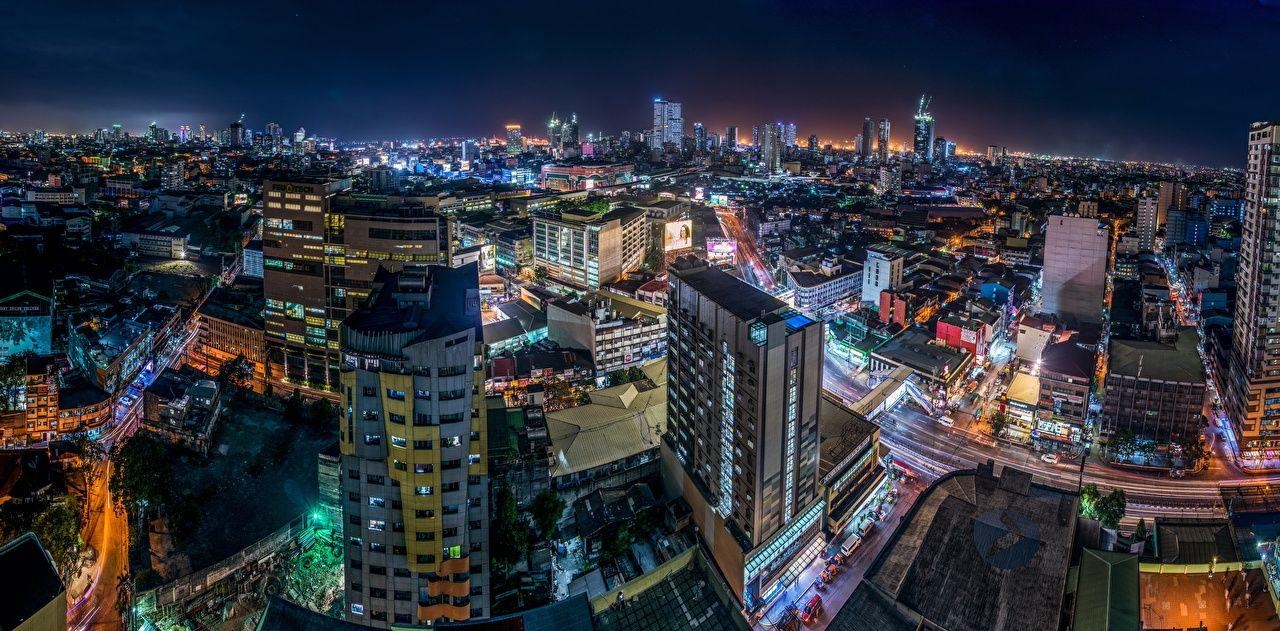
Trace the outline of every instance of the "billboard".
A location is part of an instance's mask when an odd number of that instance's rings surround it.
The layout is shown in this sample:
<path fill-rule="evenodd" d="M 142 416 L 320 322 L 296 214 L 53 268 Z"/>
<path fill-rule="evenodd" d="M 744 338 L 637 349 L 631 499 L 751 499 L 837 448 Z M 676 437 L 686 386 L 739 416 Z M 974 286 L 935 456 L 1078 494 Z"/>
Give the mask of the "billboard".
<path fill-rule="evenodd" d="M 736 254 L 737 242 L 731 239 L 720 237 L 711 237 L 707 239 L 707 259 L 712 262 L 725 260 L 732 261 Z"/>
<path fill-rule="evenodd" d="M 483 274 L 492 273 L 496 270 L 496 245 L 490 244 L 480 246 L 479 273 Z"/>
<path fill-rule="evenodd" d="M 709 195 L 709 203 L 714 206 L 728 206 L 728 198 L 726 194 L 713 193 Z"/>
<path fill-rule="evenodd" d="M 692 223 L 689 219 L 688 220 L 674 221 L 665 223 L 664 232 L 664 250 L 669 251 L 687 249 L 692 247 Z"/>

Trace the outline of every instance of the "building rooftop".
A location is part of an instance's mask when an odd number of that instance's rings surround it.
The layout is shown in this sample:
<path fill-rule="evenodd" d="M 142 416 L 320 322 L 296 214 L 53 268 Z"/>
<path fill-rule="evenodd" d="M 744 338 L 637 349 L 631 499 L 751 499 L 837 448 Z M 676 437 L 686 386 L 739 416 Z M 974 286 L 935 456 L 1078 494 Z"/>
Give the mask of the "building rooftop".
<path fill-rule="evenodd" d="M 1043 351 L 1041 357 L 1041 371 L 1055 373 L 1087 380 L 1093 375 L 1096 365 L 1096 357 L 1094 351 L 1081 347 L 1073 341 L 1066 341 L 1047 346 Z"/>
<path fill-rule="evenodd" d="M 589 404 L 546 413 L 547 428 L 555 461 L 552 470 L 553 477 L 584 471 L 642 453 L 658 446 L 661 434 L 666 430 L 667 402 L 667 363 L 665 358 L 646 364 L 642 368 L 652 385 L 646 382 L 634 382 L 593 391 Z"/>
<path fill-rule="evenodd" d="M 6 630 L 15 629 L 40 611 L 52 601 L 65 594 L 65 587 L 51 558 L 33 533 L 28 532 L 0 547 L 0 629 Z"/>
<path fill-rule="evenodd" d="M 1030 374 L 1019 371 L 1015 375 L 1008 388 L 1006 394 L 1007 400 L 1034 406 L 1038 405 L 1040 392 L 1040 379 Z"/>
<path fill-rule="evenodd" d="M 462 267 L 454 268 L 433 265 L 425 268 L 414 268 L 392 273 L 380 268 L 374 282 L 377 287 L 370 299 L 343 322 L 343 328 L 366 334 L 391 333 L 416 333 L 415 339 L 432 339 L 473 329 L 477 339 L 484 339 L 479 309 L 479 296 L 477 264 L 470 263 Z"/>
<path fill-rule="evenodd" d="M 232 323 L 246 328 L 261 329 L 265 326 L 263 312 L 265 306 L 262 281 L 252 282 L 242 278 L 233 285 L 215 288 L 209 295 L 198 311 L 201 315 Z"/>
<path fill-rule="evenodd" d="M 787 305 L 780 300 L 718 269 L 706 266 L 706 264 L 692 257 L 683 257 L 672 264 L 670 274 L 742 320 L 753 320 L 766 313 L 771 313 L 786 309 Z"/>
<path fill-rule="evenodd" d="M 746 631 L 749 627 L 738 612 L 738 606 L 720 577 L 698 546 L 694 546 L 645 575 L 593 599 L 591 603 L 596 619 L 595 630 L 600 631 L 648 631 L 659 629 L 666 631 Z"/>
<path fill-rule="evenodd" d="M 1075 612 L 1073 622 L 1075 631 L 1105 631 L 1141 628 L 1140 614 L 1141 598 L 1139 575 L 1139 557 L 1133 554 L 1085 549 L 1082 553 L 1078 576 Z"/>
<path fill-rule="evenodd" d="M 998 478 L 989 462 L 975 471 L 954 472 L 943 477 L 921 495 L 868 570 L 849 602 L 835 614 L 828 628 L 839 631 L 937 628 L 952 631 L 1005 631 L 1059 628 L 1077 512 L 1077 495 L 1033 483 L 1030 473 L 1006 467 Z"/>
<path fill-rule="evenodd" d="M 821 443 L 820 450 L 819 475 L 823 478 L 841 465 L 845 459 L 866 444 L 877 430 L 877 426 L 848 408 L 825 392 L 820 400 L 818 410 L 820 438 Z"/>
<path fill-rule="evenodd" d="M 1173 344 L 1150 341 L 1111 339 L 1108 369 L 1109 374 L 1138 377 L 1144 379 L 1203 384 L 1205 377 L 1204 364 L 1196 348 L 1200 338 L 1194 327 L 1179 328 L 1178 336 Z"/>
<path fill-rule="evenodd" d="M 934 338 L 917 329 L 905 329 L 901 334 L 889 340 L 874 351 L 875 355 L 938 379 L 947 380 L 970 361 L 972 356 L 967 352 L 928 343 Z"/>

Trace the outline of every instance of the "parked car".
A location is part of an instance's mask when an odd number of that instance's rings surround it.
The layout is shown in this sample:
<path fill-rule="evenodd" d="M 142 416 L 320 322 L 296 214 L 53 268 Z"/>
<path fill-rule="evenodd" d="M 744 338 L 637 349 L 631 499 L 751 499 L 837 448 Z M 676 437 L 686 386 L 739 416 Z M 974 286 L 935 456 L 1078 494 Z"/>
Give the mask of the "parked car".
<path fill-rule="evenodd" d="M 945 426 L 950 427 L 954 426 L 954 419 L 949 416 L 944 415 L 936 419 L 937 422 Z"/>
<path fill-rule="evenodd" d="M 1041 456 L 1041 460 L 1047 463 L 1054 464 L 1058 464 L 1060 461 L 1060 456 L 1055 453 L 1046 453 Z"/>

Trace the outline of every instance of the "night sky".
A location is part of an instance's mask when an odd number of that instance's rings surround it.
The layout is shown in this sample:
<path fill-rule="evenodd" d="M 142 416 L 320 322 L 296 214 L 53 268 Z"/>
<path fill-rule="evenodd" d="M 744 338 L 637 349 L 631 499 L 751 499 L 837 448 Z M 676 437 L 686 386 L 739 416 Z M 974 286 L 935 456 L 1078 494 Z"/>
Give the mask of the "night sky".
<path fill-rule="evenodd" d="M 814 132 L 826 141 L 851 140 L 867 114 L 892 120 L 895 144 L 905 140 L 920 92 L 932 93 L 938 133 L 973 151 L 994 144 L 1035 152 L 1242 167 L 1248 123 L 1280 116 L 1280 82 L 1274 77 L 1280 56 L 1280 1 L 1053 2 L 875 1 L 697 3 L 690 0 L 496 2 L 422 0 L 418 2 L 208 1 L 49 2 L 2 2 L 0 52 L 4 65 L 0 129 L 83 131 L 117 122 L 138 131 L 153 119 L 173 131 L 182 123 L 220 129 L 242 112 L 254 130 L 269 122 L 345 139 L 402 138 L 498 134 L 505 122 L 520 122 L 531 135 L 542 135 L 551 111 L 578 113 L 582 132 L 639 130 L 651 125 L 651 98 L 661 96 L 684 102 L 687 132 L 699 120 L 714 132 L 737 123 L 748 140 L 752 124 L 774 119 L 796 122 L 801 139 Z"/>

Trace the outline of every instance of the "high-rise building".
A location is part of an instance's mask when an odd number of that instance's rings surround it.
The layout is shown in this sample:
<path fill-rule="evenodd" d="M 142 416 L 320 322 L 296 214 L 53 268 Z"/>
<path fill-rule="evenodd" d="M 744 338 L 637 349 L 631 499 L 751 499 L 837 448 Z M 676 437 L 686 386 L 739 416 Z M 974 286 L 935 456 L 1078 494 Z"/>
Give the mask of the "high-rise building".
<path fill-rule="evenodd" d="M 394 271 L 404 267 L 446 263 L 450 260 L 447 221 L 423 205 L 404 204 L 398 196 L 343 196 L 338 194 L 352 186 L 348 179 L 299 178 L 264 182 L 263 250 L 265 313 L 269 376 L 277 391 L 299 384 L 320 389 L 332 389 L 337 384 L 338 323 L 369 294 L 369 287 L 380 265 Z"/>
<path fill-rule="evenodd" d="M 1141 252 L 1154 252 L 1156 232 L 1158 227 L 1158 200 L 1154 197 L 1143 197 L 1138 200 L 1136 211 L 1136 227 L 1139 240 L 1139 247 Z"/>
<path fill-rule="evenodd" d="M 598 215 L 586 212 L 549 210 L 538 212 L 532 220 L 534 265 L 545 270 L 550 278 L 571 286 L 588 289 L 595 289 L 641 267 L 649 242 L 649 226 L 645 210 L 634 207 L 622 207 Z"/>
<path fill-rule="evenodd" d="M 681 493 L 692 507 L 692 516 L 730 589 L 750 609 L 784 577 L 790 562 L 818 538 L 824 504 L 819 494 L 818 473 L 819 430 L 818 407 L 821 399 L 823 354 L 823 326 L 777 299 L 693 257 L 681 257 L 670 267 L 668 305 L 668 429 L 662 443 L 664 473 L 672 492 Z"/>
<path fill-rule="evenodd" d="M 760 148 L 761 166 L 766 174 L 773 174 L 781 171 L 781 150 L 783 126 L 781 123 L 765 123 L 761 128 Z"/>
<path fill-rule="evenodd" d="M 809 152 L 816 152 L 818 149 L 818 136 L 815 134 L 811 134 L 808 138 L 806 147 Z"/>
<path fill-rule="evenodd" d="M 1276 327 L 1280 314 L 1280 302 L 1272 296 L 1280 284 L 1280 268 L 1271 263 L 1280 211 L 1280 194 L 1275 184 L 1280 175 L 1280 122 L 1259 122 L 1252 125 L 1249 130 L 1243 230 L 1237 274 L 1231 367 L 1224 383 L 1219 383 L 1220 389 L 1225 391 L 1224 404 L 1238 437 L 1240 456 L 1252 466 L 1262 466 L 1259 461 L 1280 448 L 1280 404 L 1276 404 L 1276 389 L 1280 388 L 1280 330 Z"/>
<path fill-rule="evenodd" d="M 891 127 L 889 119 L 880 119 L 878 125 L 878 129 L 876 149 L 881 162 L 887 161 L 890 149 L 891 133 Z"/>
<path fill-rule="evenodd" d="M 244 126 L 242 121 L 238 120 L 233 122 L 227 127 L 228 144 L 234 147 L 238 147 L 244 145 Z"/>
<path fill-rule="evenodd" d="M 727 148 L 732 149 L 736 149 L 738 146 L 738 126 L 727 126 L 724 142 Z"/>
<path fill-rule="evenodd" d="M 457 268 L 435 266 L 378 273 L 369 298 L 341 324 L 342 347 L 340 444 L 343 486 L 346 620 L 378 628 L 428 624 L 439 620 L 460 621 L 489 615 L 489 532 L 486 407 L 482 398 L 484 353 L 477 268 L 473 263 Z"/>
<path fill-rule="evenodd" d="M 707 151 L 707 134 L 706 129 L 701 122 L 695 122 L 693 126 L 694 146 L 696 151 Z"/>
<path fill-rule="evenodd" d="M 1101 323 L 1107 270 L 1109 242 L 1109 228 L 1095 218 L 1066 215 L 1052 215 L 1048 217 L 1042 284 L 1042 310 L 1060 316 L 1065 320 L 1086 323 Z"/>
<path fill-rule="evenodd" d="M 672 144 L 678 147 L 683 143 L 683 127 L 682 106 L 680 102 L 669 101 L 658 98 L 653 101 L 653 123 L 650 147 L 654 149 L 661 150 L 665 144 Z"/>
<path fill-rule="evenodd" d="M 794 148 L 797 144 L 797 129 L 795 123 L 787 123 L 781 128 L 783 145 L 788 148 Z"/>
<path fill-rule="evenodd" d="M 1189 207 L 1188 200 L 1189 191 L 1187 185 L 1183 183 L 1166 181 L 1159 184 L 1158 192 L 1157 225 L 1166 225 L 1167 217 L 1169 209 L 1185 209 Z"/>
<path fill-rule="evenodd" d="M 263 148 L 273 153 L 277 153 L 282 149 L 284 140 L 284 134 L 283 129 L 278 123 L 272 122 L 268 122 L 264 129 Z"/>
<path fill-rule="evenodd" d="M 919 162 L 932 162 L 934 146 L 934 119 L 928 111 L 930 99 L 927 95 L 922 95 L 919 104 L 917 112 L 914 118 L 914 127 L 913 150 L 915 160 Z"/>
<path fill-rule="evenodd" d="M 863 269 L 861 299 L 862 303 L 880 304 L 881 291 L 896 289 L 902 285 L 905 258 L 910 257 L 911 251 L 888 244 L 877 244 L 868 247 Z M 888 167 L 881 167 L 882 173 Z"/>
<path fill-rule="evenodd" d="M 523 150 L 523 142 L 521 130 L 521 126 L 517 124 L 510 124 L 505 126 L 506 134 L 506 150 L 507 154 L 512 156 L 517 155 Z"/>
<path fill-rule="evenodd" d="M 761 127 L 758 125 L 752 127 L 752 141 L 751 143 L 753 148 L 759 149 L 761 141 Z"/>
<path fill-rule="evenodd" d="M 200 142 L 206 142 L 208 139 L 207 131 L 204 124 L 199 124 L 198 129 L 198 138 Z"/>
<path fill-rule="evenodd" d="M 866 117 L 863 122 L 862 131 L 859 137 L 858 148 L 858 153 L 864 160 L 869 159 L 872 153 L 873 142 L 876 137 L 874 120 L 870 117 Z"/>
<path fill-rule="evenodd" d="M 183 144 L 187 143 L 190 139 L 190 129 L 189 125 L 179 125 L 178 136 L 178 142 Z"/>
<path fill-rule="evenodd" d="M 997 145 L 988 145 L 986 154 L 987 160 L 989 165 L 995 165 L 997 158 Z"/>
<path fill-rule="evenodd" d="M 934 142 L 933 162 L 936 164 L 945 164 L 954 156 L 955 148 L 955 143 L 951 142 L 944 138 L 938 136 Z"/>
<path fill-rule="evenodd" d="M 306 139 L 306 132 L 304 127 L 300 127 L 293 133 L 293 143 L 294 147 L 300 147 Z"/>

